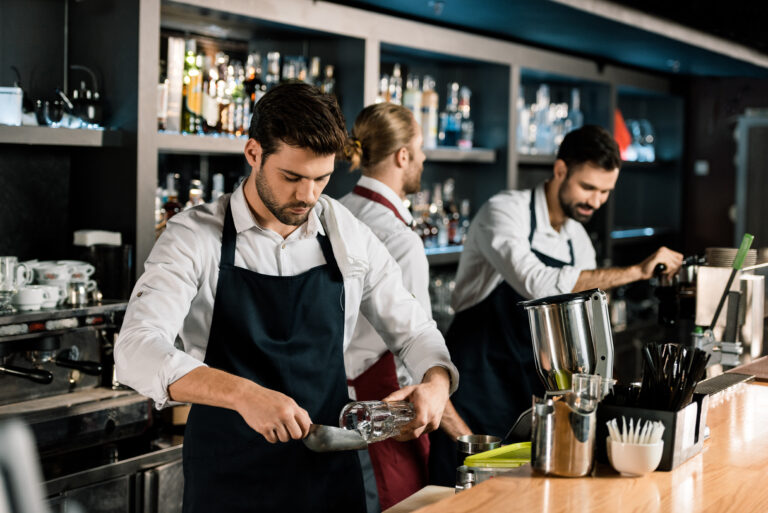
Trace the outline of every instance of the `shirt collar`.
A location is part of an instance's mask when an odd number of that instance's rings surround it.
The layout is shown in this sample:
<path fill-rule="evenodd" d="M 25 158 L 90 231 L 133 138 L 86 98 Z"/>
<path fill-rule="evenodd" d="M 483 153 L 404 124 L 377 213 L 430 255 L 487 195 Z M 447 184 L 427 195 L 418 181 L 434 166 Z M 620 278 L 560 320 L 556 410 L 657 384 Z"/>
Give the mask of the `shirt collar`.
<path fill-rule="evenodd" d="M 550 235 L 559 236 L 565 236 L 571 233 L 571 224 L 578 222 L 568 216 L 560 232 L 557 231 L 552 227 L 549 214 L 545 189 L 546 182 L 543 182 L 534 189 L 536 203 L 535 207 L 536 225 L 535 223 L 536 230 Z"/>
<path fill-rule="evenodd" d="M 275 233 L 261 226 L 256 221 L 247 203 L 243 189 L 245 181 L 231 195 L 230 201 L 235 228 L 238 234 L 251 229 L 255 229 L 262 232 Z M 306 222 L 302 225 L 287 238 L 299 239 L 315 237 L 319 234 L 326 235 L 318 214 L 323 210 L 318 202 L 310 213 Z"/>
<path fill-rule="evenodd" d="M 395 207 L 402 218 L 408 225 L 412 224 L 413 218 L 410 212 L 405 206 L 403 201 L 391 188 L 380 181 L 368 176 L 362 175 L 357 184 L 357 185 L 371 190 L 383 196 Z"/>

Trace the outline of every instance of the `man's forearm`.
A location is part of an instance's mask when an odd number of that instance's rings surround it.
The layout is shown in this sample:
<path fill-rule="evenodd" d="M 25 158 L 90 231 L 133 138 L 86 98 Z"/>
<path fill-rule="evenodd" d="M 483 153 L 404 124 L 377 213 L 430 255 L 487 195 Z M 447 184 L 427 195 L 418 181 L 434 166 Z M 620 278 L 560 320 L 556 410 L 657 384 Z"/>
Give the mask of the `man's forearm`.
<path fill-rule="evenodd" d="M 455 441 L 460 436 L 472 434 L 471 430 L 460 416 L 450 400 L 446 404 L 446 405 L 441 422 L 440 427 L 451 439 Z"/>
<path fill-rule="evenodd" d="M 251 381 L 220 370 L 207 367 L 198 367 L 168 386 L 169 395 L 173 401 L 201 404 L 237 410 L 241 398 L 245 396 L 248 390 L 257 385 Z"/>
<path fill-rule="evenodd" d="M 582 270 L 572 291 L 573 293 L 596 288 L 609 289 L 637 281 L 643 278 L 642 272 L 639 266 L 635 265 L 627 267 L 619 267 L 591 270 Z"/>

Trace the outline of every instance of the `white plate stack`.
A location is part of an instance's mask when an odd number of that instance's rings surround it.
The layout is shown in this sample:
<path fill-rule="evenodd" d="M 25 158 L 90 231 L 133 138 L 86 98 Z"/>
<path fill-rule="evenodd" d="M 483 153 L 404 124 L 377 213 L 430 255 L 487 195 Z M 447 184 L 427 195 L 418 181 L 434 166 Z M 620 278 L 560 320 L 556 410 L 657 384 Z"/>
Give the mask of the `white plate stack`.
<path fill-rule="evenodd" d="M 732 267 L 739 248 L 712 247 L 714 248 L 706 248 L 706 258 L 708 266 L 717 267 Z M 758 253 L 756 249 L 749 249 L 743 263 L 743 267 L 755 265 L 757 262 Z M 768 251 L 764 256 L 768 259 Z"/>

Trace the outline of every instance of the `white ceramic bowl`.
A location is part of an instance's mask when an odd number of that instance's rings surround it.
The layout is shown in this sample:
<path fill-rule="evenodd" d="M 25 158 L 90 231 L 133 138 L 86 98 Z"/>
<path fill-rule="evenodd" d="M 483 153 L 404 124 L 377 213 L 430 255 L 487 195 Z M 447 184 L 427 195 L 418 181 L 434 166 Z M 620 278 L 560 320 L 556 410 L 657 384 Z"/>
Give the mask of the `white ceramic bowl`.
<path fill-rule="evenodd" d="M 656 469 L 660 462 L 664 446 L 663 441 L 653 444 L 637 444 L 613 442 L 609 435 L 606 439 L 606 446 L 608 458 L 612 466 L 624 476 L 641 476 Z"/>

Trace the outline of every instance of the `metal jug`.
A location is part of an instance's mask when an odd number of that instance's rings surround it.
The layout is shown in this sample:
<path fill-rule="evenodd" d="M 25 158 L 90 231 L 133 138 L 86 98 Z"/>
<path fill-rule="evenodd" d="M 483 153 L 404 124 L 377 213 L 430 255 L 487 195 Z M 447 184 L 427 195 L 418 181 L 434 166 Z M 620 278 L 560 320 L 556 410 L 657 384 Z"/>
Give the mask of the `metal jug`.
<path fill-rule="evenodd" d="M 614 355 L 611 328 L 606 294 L 602 290 L 594 289 L 585 292 L 548 297 L 520 303 L 528 313 L 537 370 L 548 390 L 566 390 L 571 388 L 571 375 L 575 373 L 600 375 L 607 386 L 612 377 Z"/>
<path fill-rule="evenodd" d="M 591 471 L 594 461 L 594 448 L 596 428 L 596 402 L 591 410 L 577 407 L 572 397 L 574 392 L 567 392 L 553 397 L 551 393 L 543 399 L 534 397 L 531 442 L 531 463 L 534 470 L 543 474 L 567 477 L 578 477 L 587 475 Z"/>

